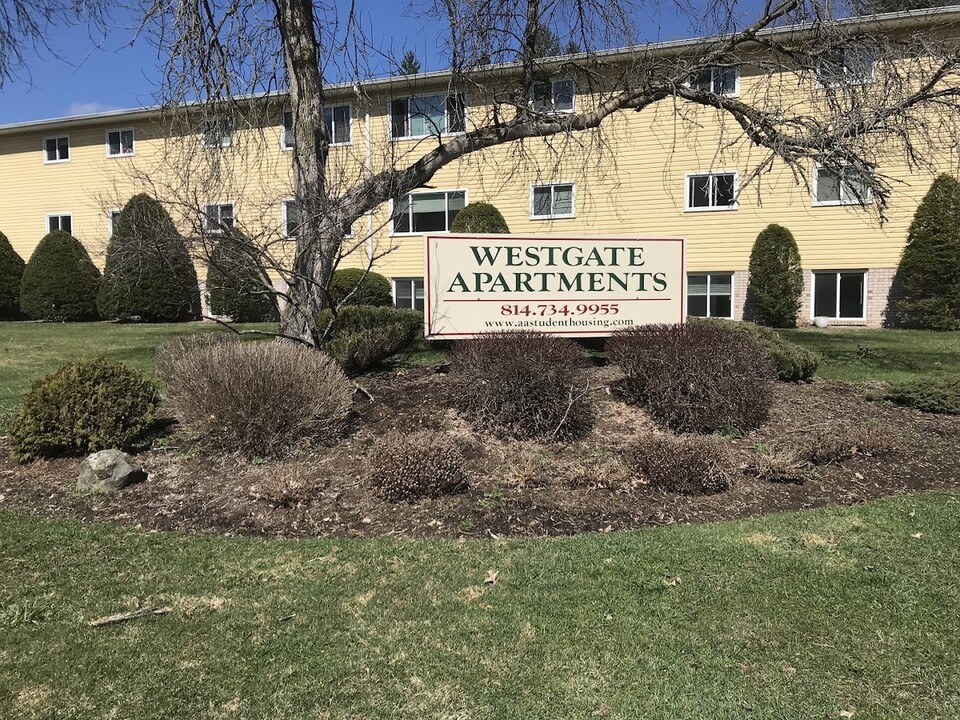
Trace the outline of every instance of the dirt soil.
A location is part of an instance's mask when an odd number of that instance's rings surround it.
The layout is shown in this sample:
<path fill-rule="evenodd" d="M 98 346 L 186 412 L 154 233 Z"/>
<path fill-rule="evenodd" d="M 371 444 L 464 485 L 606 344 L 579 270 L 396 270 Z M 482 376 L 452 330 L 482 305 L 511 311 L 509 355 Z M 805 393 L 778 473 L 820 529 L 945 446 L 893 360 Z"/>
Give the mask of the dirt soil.
<path fill-rule="evenodd" d="M 477 433 L 451 408 L 456 386 L 450 376 L 430 369 L 406 370 L 365 377 L 363 383 L 375 401 L 357 393 L 353 431 L 340 445 L 294 459 L 261 463 L 203 453 L 175 435 L 137 457 L 149 474 L 147 481 L 114 494 L 85 494 L 75 490 L 78 457 L 19 465 L 9 458 L 4 439 L 0 439 L 0 508 L 48 516 L 113 522 L 153 530 L 264 536 L 537 536 L 620 530 L 675 523 L 711 521 L 834 504 L 847 504 L 928 489 L 960 486 L 960 418 L 922 414 L 867 399 L 868 389 L 820 381 L 806 385 L 777 384 L 772 418 L 763 428 L 729 442 L 734 456 L 732 489 L 719 495 L 687 497 L 652 488 L 625 465 L 624 450 L 638 435 L 660 431 L 643 411 L 622 401 L 612 389 L 619 377 L 613 368 L 589 369 L 599 419 L 590 435 L 566 445 L 505 440 Z M 470 479 L 469 488 L 460 494 L 410 503 L 391 503 L 380 499 L 365 485 L 365 455 L 371 443 L 388 431 L 433 428 L 451 433 L 462 442 Z M 758 458 L 793 451 L 793 482 L 773 482 L 751 471 Z M 804 462 L 811 449 L 833 443 L 853 457 L 819 464 Z M 862 444 L 850 432 L 865 428 L 882 441 Z"/>

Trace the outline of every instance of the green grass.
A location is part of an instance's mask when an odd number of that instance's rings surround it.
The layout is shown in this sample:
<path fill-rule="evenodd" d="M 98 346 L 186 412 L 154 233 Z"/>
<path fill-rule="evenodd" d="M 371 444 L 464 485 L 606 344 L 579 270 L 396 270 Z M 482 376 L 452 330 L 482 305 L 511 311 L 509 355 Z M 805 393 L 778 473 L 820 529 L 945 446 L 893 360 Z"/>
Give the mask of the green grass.
<path fill-rule="evenodd" d="M 552 540 L 474 541 L 400 539 L 283 541 L 176 536 L 0 514 L 0 718 L 404 718 L 561 719 L 597 717 L 695 719 L 832 719 L 853 710 L 855 720 L 960 717 L 960 646 L 955 635 L 960 593 L 960 492 L 944 493 L 730 523 Z M 90 619 L 144 605 L 169 605 L 173 613 L 97 629 L 86 627 Z M 496 585 L 484 585 L 489 569 L 498 572 Z"/>
<path fill-rule="evenodd" d="M 934 375 L 960 375 L 960 332 L 940 333 L 921 331 L 877 329 L 820 329 L 806 328 L 795 330 L 779 330 L 784 337 L 822 354 L 822 361 L 817 373 L 819 377 L 847 382 L 887 381 L 893 383 L 904 382 Z"/>
<path fill-rule="evenodd" d="M 126 363 L 152 375 L 155 347 L 183 334 L 199 332 L 229 332 L 221 326 L 208 322 L 175 324 L 49 323 L 3 322 L 0 326 L 0 414 L 8 412 L 19 403 L 21 397 L 37 379 L 53 371 L 65 362 L 101 355 Z M 269 328 L 267 325 L 237 326 L 242 329 Z"/>

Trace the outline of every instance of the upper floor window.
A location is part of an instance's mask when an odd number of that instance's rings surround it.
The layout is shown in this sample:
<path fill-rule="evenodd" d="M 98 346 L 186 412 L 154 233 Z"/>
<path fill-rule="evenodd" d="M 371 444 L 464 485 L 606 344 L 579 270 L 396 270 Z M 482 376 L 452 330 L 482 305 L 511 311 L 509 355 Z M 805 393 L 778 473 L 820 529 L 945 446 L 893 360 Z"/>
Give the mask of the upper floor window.
<path fill-rule="evenodd" d="M 709 66 L 691 74 L 687 81 L 688 86 L 693 89 L 729 97 L 733 97 L 739 95 L 739 68 L 732 66 Z"/>
<path fill-rule="evenodd" d="M 573 79 L 558 79 L 535 82 L 533 86 L 533 93 L 532 104 L 535 111 L 544 113 L 557 112 L 564 112 L 569 113 L 574 111 L 575 85 Z"/>
<path fill-rule="evenodd" d="M 687 175 L 687 182 L 685 204 L 685 210 L 690 211 L 713 210 L 731 210 L 736 208 L 737 184 L 737 174 L 732 172 L 716 173 L 692 174 Z"/>
<path fill-rule="evenodd" d="M 48 232 L 53 232 L 59 230 L 61 230 L 72 234 L 72 214 L 52 214 L 47 216 L 47 226 Z"/>
<path fill-rule="evenodd" d="M 574 199 L 574 185 L 570 183 L 555 184 L 534 186 L 531 189 L 531 217 L 542 219 L 572 218 L 575 214 Z"/>
<path fill-rule="evenodd" d="M 44 139 L 44 163 L 52 163 L 67 162 L 70 158 L 70 147 L 69 136 L 59 136 L 57 137 L 49 137 Z"/>
<path fill-rule="evenodd" d="M 412 193 L 396 203 L 393 214 L 393 224 L 392 229 L 394 233 L 447 232 L 457 214 L 466 204 L 466 191 L 446 191 L 442 192 Z"/>
<path fill-rule="evenodd" d="M 872 202 L 872 191 L 860 174 L 853 171 L 843 172 L 817 167 L 815 172 L 814 185 L 814 205 L 863 205 Z"/>
<path fill-rule="evenodd" d="M 397 98 L 392 100 L 390 106 L 391 138 L 413 138 L 465 131 L 465 103 L 462 95 L 458 94 Z"/>
<path fill-rule="evenodd" d="M 207 205 L 204 210 L 204 229 L 208 232 L 222 232 L 233 227 L 234 223 L 234 206 L 230 203 L 216 204 Z"/>
<path fill-rule="evenodd" d="M 201 132 L 201 142 L 204 147 L 209 148 L 220 148 L 232 146 L 232 123 L 227 119 L 220 118 L 218 119 L 209 119 L 204 121 Z"/>
<path fill-rule="evenodd" d="M 817 79 L 821 86 L 853 85 L 871 82 L 875 79 L 876 54 L 873 48 L 861 47 L 833 48 L 822 54 L 817 64 L 816 71 Z"/>
<path fill-rule="evenodd" d="M 351 129 L 352 110 L 350 105 L 325 106 L 323 113 L 329 143 L 333 145 L 349 144 L 352 140 Z M 293 149 L 295 142 L 293 127 L 293 112 L 286 109 L 283 113 L 283 149 Z"/>
<path fill-rule="evenodd" d="M 119 157 L 133 155 L 135 152 L 135 142 L 134 131 L 131 127 L 127 129 L 111 130 L 106 131 L 106 151 L 107 157 Z"/>

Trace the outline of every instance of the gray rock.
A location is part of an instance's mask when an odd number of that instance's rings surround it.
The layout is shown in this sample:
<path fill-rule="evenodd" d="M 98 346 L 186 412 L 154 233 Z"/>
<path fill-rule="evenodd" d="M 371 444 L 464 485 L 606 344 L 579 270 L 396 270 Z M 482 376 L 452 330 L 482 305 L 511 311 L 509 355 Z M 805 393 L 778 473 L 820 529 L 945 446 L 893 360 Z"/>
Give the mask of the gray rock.
<path fill-rule="evenodd" d="M 115 449 L 109 449 L 91 454 L 80 463 L 77 489 L 110 492 L 119 490 L 132 484 L 146 480 L 147 474 L 139 463 L 127 454 Z"/>

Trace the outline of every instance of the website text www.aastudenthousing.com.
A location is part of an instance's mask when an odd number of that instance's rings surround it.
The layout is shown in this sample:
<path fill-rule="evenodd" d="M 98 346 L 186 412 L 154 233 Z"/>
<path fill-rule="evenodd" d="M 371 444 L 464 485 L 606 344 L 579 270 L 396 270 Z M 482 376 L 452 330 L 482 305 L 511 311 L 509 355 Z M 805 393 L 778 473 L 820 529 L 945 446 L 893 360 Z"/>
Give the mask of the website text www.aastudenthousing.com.
<path fill-rule="evenodd" d="M 536 318 L 532 319 L 485 321 L 486 328 L 496 329 L 541 328 L 598 328 L 629 327 L 635 324 L 633 319 L 623 318 Z"/>

